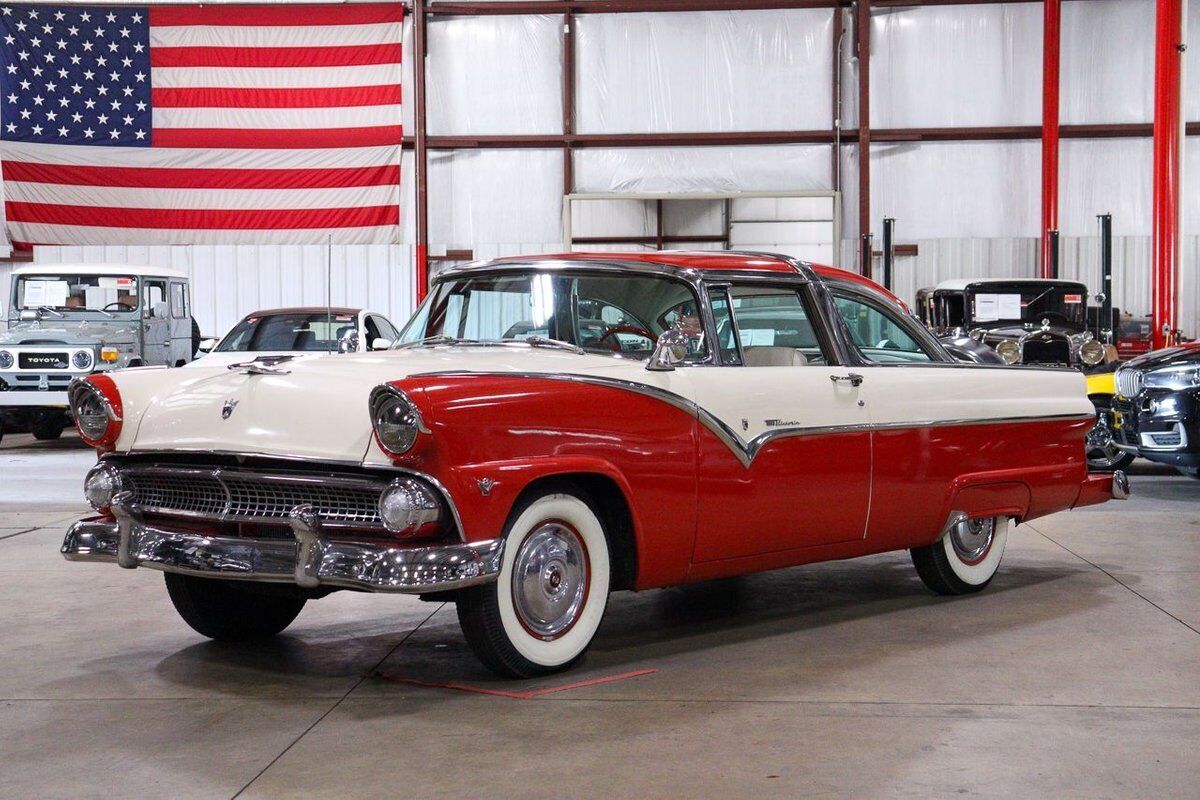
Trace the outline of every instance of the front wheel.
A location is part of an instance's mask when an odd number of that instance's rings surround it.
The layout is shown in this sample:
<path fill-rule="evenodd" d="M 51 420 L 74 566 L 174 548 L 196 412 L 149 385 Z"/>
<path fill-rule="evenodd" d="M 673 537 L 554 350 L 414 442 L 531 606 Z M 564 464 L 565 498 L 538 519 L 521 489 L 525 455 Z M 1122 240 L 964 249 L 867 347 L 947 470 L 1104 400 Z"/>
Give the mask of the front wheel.
<path fill-rule="evenodd" d="M 187 624 L 197 632 L 212 639 L 226 641 L 242 641 L 268 638 L 282 632 L 299 615 L 307 600 L 289 592 L 287 587 L 265 585 L 171 573 L 165 573 L 165 580 L 169 595 L 177 611 Z"/>
<path fill-rule="evenodd" d="M 610 557 L 608 541 L 599 515 L 585 498 L 566 491 L 552 491 L 529 498 L 514 510 L 507 532 L 501 571 L 496 582 L 463 590 L 456 601 L 459 621 L 470 648 L 485 666 L 504 677 L 531 678 L 568 669 L 585 654 L 605 613 L 610 583 Z"/>
<path fill-rule="evenodd" d="M 1008 534 L 1009 520 L 1005 516 L 965 520 L 950 527 L 938 541 L 930 545 L 911 549 L 910 553 L 919 576 L 929 589 L 941 595 L 961 595 L 981 591 L 993 579 L 1002 558 Z"/>
<path fill-rule="evenodd" d="M 60 438 L 67 424 L 57 415 L 47 415 L 37 419 L 31 423 L 30 428 L 32 434 L 36 440 L 43 441 L 52 441 Z"/>
<path fill-rule="evenodd" d="M 1127 468 L 1137 457 L 1116 447 L 1112 426 L 1111 398 L 1094 396 L 1092 400 L 1097 412 L 1097 421 L 1086 437 L 1086 458 L 1089 469 L 1093 471 L 1113 471 Z"/>

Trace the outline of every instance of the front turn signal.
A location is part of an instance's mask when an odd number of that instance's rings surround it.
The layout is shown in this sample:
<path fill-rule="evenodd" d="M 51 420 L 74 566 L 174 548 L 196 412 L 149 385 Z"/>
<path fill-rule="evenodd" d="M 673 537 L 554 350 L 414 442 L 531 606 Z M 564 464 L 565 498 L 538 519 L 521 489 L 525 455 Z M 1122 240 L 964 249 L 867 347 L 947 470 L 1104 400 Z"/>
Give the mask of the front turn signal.
<path fill-rule="evenodd" d="M 105 347 L 101 349 L 100 356 L 101 360 L 108 363 L 114 363 L 119 359 L 120 355 L 119 349 L 110 347 Z"/>

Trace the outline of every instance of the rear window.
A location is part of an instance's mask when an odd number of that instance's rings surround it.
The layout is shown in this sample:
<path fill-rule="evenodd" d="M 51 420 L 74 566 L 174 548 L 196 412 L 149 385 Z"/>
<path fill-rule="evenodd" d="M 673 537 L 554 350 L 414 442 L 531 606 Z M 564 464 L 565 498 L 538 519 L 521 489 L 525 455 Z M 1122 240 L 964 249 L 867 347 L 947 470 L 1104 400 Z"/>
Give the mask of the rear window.
<path fill-rule="evenodd" d="M 354 315 L 314 313 L 278 314 L 247 318 L 236 325 L 215 350 L 221 352 L 316 351 L 336 351 L 339 339 L 356 328 Z"/>

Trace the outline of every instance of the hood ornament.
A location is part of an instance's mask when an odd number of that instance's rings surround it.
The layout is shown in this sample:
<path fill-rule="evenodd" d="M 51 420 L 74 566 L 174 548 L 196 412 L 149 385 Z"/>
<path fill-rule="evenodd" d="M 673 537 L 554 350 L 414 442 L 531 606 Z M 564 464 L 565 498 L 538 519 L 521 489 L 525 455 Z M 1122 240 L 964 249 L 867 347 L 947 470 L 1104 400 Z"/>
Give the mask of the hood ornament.
<path fill-rule="evenodd" d="M 229 399 L 224 402 L 221 412 L 221 416 L 223 420 L 227 420 L 231 416 L 239 402 L 238 400 L 233 399 Z"/>

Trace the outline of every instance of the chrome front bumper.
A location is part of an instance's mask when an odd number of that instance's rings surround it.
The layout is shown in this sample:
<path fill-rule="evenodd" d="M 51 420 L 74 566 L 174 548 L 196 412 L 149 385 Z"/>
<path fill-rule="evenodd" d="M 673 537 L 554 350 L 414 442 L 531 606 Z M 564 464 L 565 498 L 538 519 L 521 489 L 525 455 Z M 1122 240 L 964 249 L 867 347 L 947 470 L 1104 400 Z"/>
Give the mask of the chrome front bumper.
<path fill-rule="evenodd" d="M 68 561 L 114 562 L 125 568 L 145 567 L 169 572 L 224 579 L 291 583 L 311 589 L 324 586 L 380 592 L 421 593 L 445 591 L 495 581 L 501 568 L 503 539 L 425 547 L 400 547 L 361 542 L 331 541 L 322 535 L 319 521 L 307 506 L 298 507 L 289 519 L 295 540 L 209 536 L 191 531 L 170 530 L 146 524 L 135 509 L 114 506 L 116 521 L 82 520 L 70 526 L 60 551 Z"/>

